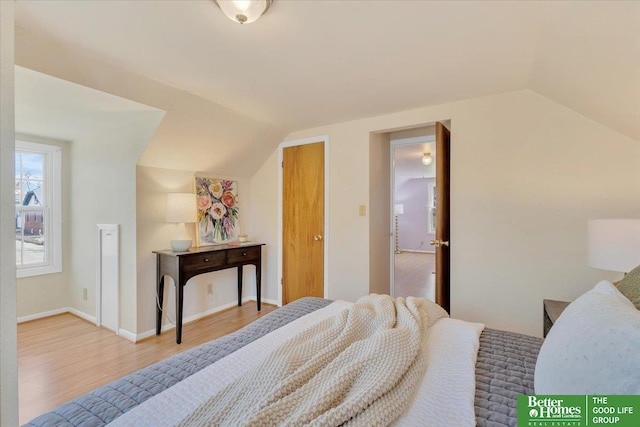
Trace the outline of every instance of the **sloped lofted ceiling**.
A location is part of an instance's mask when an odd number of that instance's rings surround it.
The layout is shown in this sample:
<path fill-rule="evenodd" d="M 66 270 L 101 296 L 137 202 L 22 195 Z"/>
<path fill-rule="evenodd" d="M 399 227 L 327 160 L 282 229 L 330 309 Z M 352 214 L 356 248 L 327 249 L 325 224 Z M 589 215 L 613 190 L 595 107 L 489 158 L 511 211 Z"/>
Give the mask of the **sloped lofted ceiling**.
<path fill-rule="evenodd" d="M 452 2 L 398 1 L 295 1 L 275 0 L 267 14 L 253 24 L 241 26 L 227 19 L 212 1 L 16 1 L 16 26 L 27 32 L 70 46 L 92 57 L 158 81 L 241 113 L 272 129 L 271 138 L 301 129 L 520 89 L 531 89 L 639 141 L 640 141 L 640 2 Z M 250 155 L 251 144 L 244 144 L 243 155 Z M 225 145 L 233 146 L 232 136 Z"/>

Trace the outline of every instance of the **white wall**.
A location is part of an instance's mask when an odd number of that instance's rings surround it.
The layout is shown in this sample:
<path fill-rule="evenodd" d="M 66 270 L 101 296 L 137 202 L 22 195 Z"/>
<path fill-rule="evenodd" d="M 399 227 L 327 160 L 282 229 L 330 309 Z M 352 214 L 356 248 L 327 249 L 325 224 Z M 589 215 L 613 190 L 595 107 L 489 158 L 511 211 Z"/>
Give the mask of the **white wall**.
<path fill-rule="evenodd" d="M 96 315 L 96 224 L 120 224 L 120 327 L 131 332 L 136 332 L 136 299 L 137 295 L 136 254 L 136 163 L 162 118 L 163 111 L 148 112 L 131 112 L 126 116 L 127 126 L 107 126 L 100 132 L 95 129 L 72 143 L 70 164 L 72 181 L 71 186 L 70 215 L 68 221 L 72 224 L 70 276 L 70 306 L 91 316 Z M 82 298 L 82 288 L 88 288 L 88 300 Z M 137 120 L 130 119 L 137 116 Z"/>
<path fill-rule="evenodd" d="M 166 194 L 172 192 L 193 192 L 195 175 L 229 179 L 238 181 L 238 197 L 240 213 L 240 233 L 252 235 L 250 218 L 252 211 L 251 195 L 252 187 L 250 180 L 208 172 L 181 171 L 138 166 L 136 174 L 137 204 L 137 296 L 138 338 L 151 335 L 155 332 L 156 255 L 151 252 L 157 250 L 168 249 L 170 240 L 175 236 L 176 224 L 165 223 L 166 203 Z M 235 268 L 196 276 L 187 282 L 184 292 L 184 308 L 183 319 L 198 317 L 237 303 L 237 272 Z M 168 278 L 165 282 L 164 305 L 165 311 L 171 320 L 175 322 L 175 284 Z M 252 266 L 244 267 L 243 298 L 255 296 L 255 271 Z M 188 233 L 192 236 L 195 246 L 195 224 L 186 224 Z M 167 317 L 163 315 L 163 326 L 172 327 Z M 207 284 L 212 284 L 213 295 L 207 295 Z M 263 257 L 268 253 L 263 248 Z"/>
<path fill-rule="evenodd" d="M 0 426 L 18 426 L 17 344 L 16 335 L 16 288 L 15 265 L 15 244 L 13 236 L 15 232 L 14 199 L 14 151 L 15 147 L 14 108 L 14 2 L 0 1 L 0 200 L 0 233 L 3 237 L 0 241 L 0 394 Z"/>
<path fill-rule="evenodd" d="M 586 228 L 588 219 L 600 217 L 640 217 L 640 143 L 631 139 L 531 91 L 523 90 L 300 131 L 286 136 L 289 141 L 328 133 L 332 145 L 330 153 L 330 224 L 329 297 L 353 300 L 369 292 L 369 244 L 370 238 L 369 217 L 357 217 L 358 205 L 367 203 L 370 197 L 369 156 L 370 132 L 389 131 L 451 119 L 452 136 L 451 197 L 451 249 L 452 261 L 451 310 L 454 317 L 486 323 L 490 327 L 542 335 L 542 298 L 570 300 L 591 287 L 600 279 L 617 276 L 588 268 L 586 256 Z M 276 198 L 254 204 L 256 212 L 273 211 Z M 277 191 L 277 180 L 263 191 Z"/>

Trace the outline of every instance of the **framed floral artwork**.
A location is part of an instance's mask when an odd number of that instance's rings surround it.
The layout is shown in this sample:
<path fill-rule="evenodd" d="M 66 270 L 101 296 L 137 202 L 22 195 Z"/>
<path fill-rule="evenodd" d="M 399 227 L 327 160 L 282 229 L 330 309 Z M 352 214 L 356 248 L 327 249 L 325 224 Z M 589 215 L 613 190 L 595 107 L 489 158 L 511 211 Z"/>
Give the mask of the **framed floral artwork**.
<path fill-rule="evenodd" d="M 239 230 L 239 215 L 237 181 L 202 177 L 195 177 L 195 190 L 197 205 L 197 217 L 196 230 L 197 246 L 203 246 L 227 243 L 238 240 Z"/>

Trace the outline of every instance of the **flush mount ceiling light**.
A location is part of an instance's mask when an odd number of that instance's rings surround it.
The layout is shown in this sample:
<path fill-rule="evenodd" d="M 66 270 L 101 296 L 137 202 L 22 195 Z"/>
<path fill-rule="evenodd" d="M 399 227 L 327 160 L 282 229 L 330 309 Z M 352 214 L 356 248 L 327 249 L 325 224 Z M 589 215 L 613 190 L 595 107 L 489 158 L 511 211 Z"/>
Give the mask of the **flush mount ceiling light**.
<path fill-rule="evenodd" d="M 421 160 L 423 165 L 427 166 L 431 164 L 433 160 L 431 153 L 423 153 L 423 156 Z"/>
<path fill-rule="evenodd" d="M 226 16 L 232 20 L 241 24 L 254 22 L 268 10 L 273 0 L 214 0 Z"/>

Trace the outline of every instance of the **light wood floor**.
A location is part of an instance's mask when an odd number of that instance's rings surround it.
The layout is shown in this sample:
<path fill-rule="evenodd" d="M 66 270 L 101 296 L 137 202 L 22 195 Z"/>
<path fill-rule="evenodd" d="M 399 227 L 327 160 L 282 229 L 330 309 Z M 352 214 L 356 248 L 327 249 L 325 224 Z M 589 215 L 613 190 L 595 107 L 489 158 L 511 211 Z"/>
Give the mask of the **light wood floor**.
<path fill-rule="evenodd" d="M 435 301 L 435 260 L 435 254 L 411 252 L 401 252 L 403 253 L 394 255 L 394 296 L 410 296 L 425 297 Z"/>
<path fill-rule="evenodd" d="M 262 303 L 262 312 L 257 312 L 255 302 L 249 302 L 240 307 L 235 307 L 184 325 L 182 345 L 175 344 L 175 329 L 168 331 L 160 336 L 155 336 L 134 344 L 105 329 L 99 328 L 71 314 L 63 314 L 18 324 L 19 406 L 19 420 L 21 424 L 97 387 L 163 359 L 239 329 L 277 307 Z"/>

